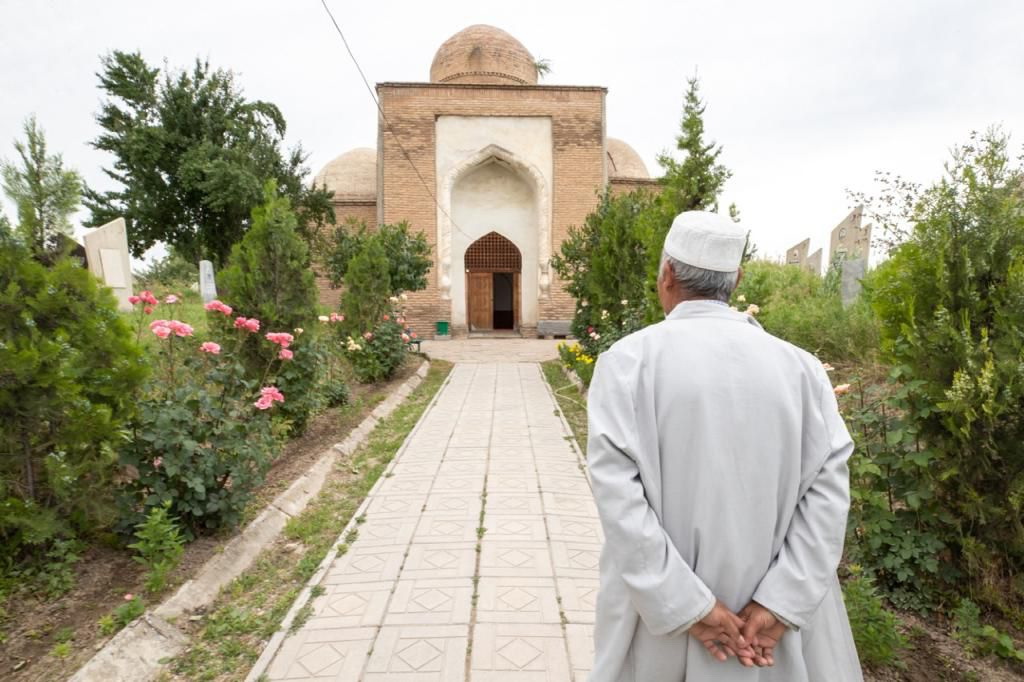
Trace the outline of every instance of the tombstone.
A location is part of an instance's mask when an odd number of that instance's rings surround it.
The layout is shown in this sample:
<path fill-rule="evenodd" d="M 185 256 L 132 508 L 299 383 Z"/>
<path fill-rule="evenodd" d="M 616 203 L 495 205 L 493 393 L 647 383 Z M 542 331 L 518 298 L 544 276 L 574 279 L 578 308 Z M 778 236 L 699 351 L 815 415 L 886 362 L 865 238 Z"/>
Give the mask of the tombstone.
<path fill-rule="evenodd" d="M 841 266 L 841 276 L 840 291 L 842 303 L 844 307 L 850 305 L 860 294 L 862 287 L 861 280 L 865 277 L 867 269 L 867 257 L 863 258 L 849 258 L 842 261 Z"/>
<path fill-rule="evenodd" d="M 133 294 L 133 287 L 125 220 L 119 218 L 92 231 L 84 237 L 87 268 L 107 286 L 111 288 L 117 299 L 120 310 L 131 310 L 132 306 L 128 300 Z"/>
<path fill-rule="evenodd" d="M 808 238 L 787 250 L 786 264 L 790 265 L 803 266 L 805 265 L 810 244 L 810 239 Z"/>
<path fill-rule="evenodd" d="M 857 206 L 831 231 L 830 240 L 829 263 L 835 262 L 836 258 L 842 259 L 868 259 L 870 252 L 870 243 L 871 225 L 862 227 L 863 206 Z"/>
<path fill-rule="evenodd" d="M 820 248 L 809 256 L 806 261 L 806 267 L 815 274 L 821 275 L 822 257 L 822 249 Z"/>
<path fill-rule="evenodd" d="M 205 304 L 217 298 L 217 292 L 212 261 L 204 260 L 199 261 L 199 285 L 201 297 Z"/>

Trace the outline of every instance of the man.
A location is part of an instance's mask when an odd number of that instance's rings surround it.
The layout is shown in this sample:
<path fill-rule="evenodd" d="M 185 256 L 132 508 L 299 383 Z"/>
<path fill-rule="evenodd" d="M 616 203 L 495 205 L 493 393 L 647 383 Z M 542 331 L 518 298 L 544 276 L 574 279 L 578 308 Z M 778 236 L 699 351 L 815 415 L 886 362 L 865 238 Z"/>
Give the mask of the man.
<path fill-rule="evenodd" d="M 862 676 L 835 572 L 842 552 L 849 501 L 847 460 L 853 448 L 825 369 L 815 357 L 763 331 L 753 318 L 726 305 L 739 280 L 746 234 L 728 219 L 708 211 L 679 214 L 666 238 L 657 289 L 667 319 L 621 340 L 599 357 L 589 394 L 588 464 L 605 535 L 595 629 L 595 660 L 590 682 L 706 682 L 861 682 Z"/>

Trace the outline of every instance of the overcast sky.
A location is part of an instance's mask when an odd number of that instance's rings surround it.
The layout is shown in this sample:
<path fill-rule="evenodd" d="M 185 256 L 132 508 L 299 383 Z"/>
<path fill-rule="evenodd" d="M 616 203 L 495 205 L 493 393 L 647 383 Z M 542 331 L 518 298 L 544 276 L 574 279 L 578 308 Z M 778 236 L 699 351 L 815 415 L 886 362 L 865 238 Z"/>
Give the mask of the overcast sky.
<path fill-rule="evenodd" d="M 549 59 L 553 70 L 544 83 L 607 86 L 607 133 L 631 143 L 655 175 L 657 154 L 674 144 L 687 76 L 699 72 L 707 108 L 704 121 L 710 138 L 724 145 L 721 161 L 733 171 L 722 207 L 735 200 L 763 255 L 778 255 L 808 235 L 814 249 L 827 244 L 828 232 L 851 208 L 845 189 L 872 190 L 875 169 L 889 170 L 925 183 L 938 177 L 951 145 L 965 140 L 970 131 L 999 123 L 1012 134 L 1016 152 L 1024 139 L 1024 4 L 1015 0 L 943 0 L 831 2 L 693 1 L 519 0 L 515 2 L 328 0 L 370 82 L 429 80 L 429 65 L 438 46 L 453 33 L 475 22 L 496 25 L 519 39 L 536 57 Z M 158 2 L 147 0 L 0 0 L 0 157 L 10 158 L 24 117 L 35 112 L 51 144 L 93 187 L 110 188 L 100 168 L 111 159 L 87 145 L 100 131 L 93 118 L 100 100 L 96 75 L 100 55 L 116 49 L 139 50 L 150 63 L 188 66 L 197 55 L 236 72 L 247 96 L 275 102 L 288 120 L 288 144 L 300 142 L 309 153 L 312 173 L 348 148 L 376 145 L 376 110 L 318 0 L 182 0 Z"/>

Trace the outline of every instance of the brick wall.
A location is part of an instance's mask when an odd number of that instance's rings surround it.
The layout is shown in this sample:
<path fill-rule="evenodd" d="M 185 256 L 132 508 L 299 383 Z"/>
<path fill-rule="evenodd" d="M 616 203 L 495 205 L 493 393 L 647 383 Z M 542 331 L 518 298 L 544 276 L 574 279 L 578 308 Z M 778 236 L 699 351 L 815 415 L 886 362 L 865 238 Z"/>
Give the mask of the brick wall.
<path fill-rule="evenodd" d="M 605 88 L 587 87 L 382 83 L 376 89 L 391 129 L 381 120 L 379 130 L 379 208 L 382 222 L 391 223 L 407 219 L 414 228 L 424 231 L 434 251 L 435 263 L 427 290 L 410 294 L 407 314 L 414 327 L 427 337 L 432 336 L 434 321 L 450 319 L 450 301 L 441 301 L 438 288 L 436 204 L 430 194 L 436 191 L 435 162 L 435 120 L 442 115 L 481 116 L 546 116 L 552 119 L 553 157 L 552 228 L 552 253 L 557 252 L 571 225 L 580 225 L 596 204 L 596 192 L 605 184 L 604 123 Z M 539 302 L 539 319 L 571 319 L 575 305 L 571 298 L 552 271 L 549 300 Z M 426 189 L 397 142 L 396 136 L 430 189 Z"/>
<path fill-rule="evenodd" d="M 609 185 L 612 195 L 616 196 L 642 189 L 654 193 L 660 192 L 661 186 L 658 180 L 654 179 L 630 178 L 610 178 Z"/>

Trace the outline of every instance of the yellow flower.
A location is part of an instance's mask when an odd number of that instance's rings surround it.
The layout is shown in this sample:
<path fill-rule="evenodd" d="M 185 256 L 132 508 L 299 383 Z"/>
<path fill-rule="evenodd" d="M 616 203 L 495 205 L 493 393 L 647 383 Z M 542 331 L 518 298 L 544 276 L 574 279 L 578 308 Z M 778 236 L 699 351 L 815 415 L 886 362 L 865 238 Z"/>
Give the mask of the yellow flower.
<path fill-rule="evenodd" d="M 741 303 L 746 302 L 746 298 L 745 295 L 739 294 L 741 295 L 738 295 L 736 300 Z"/>

